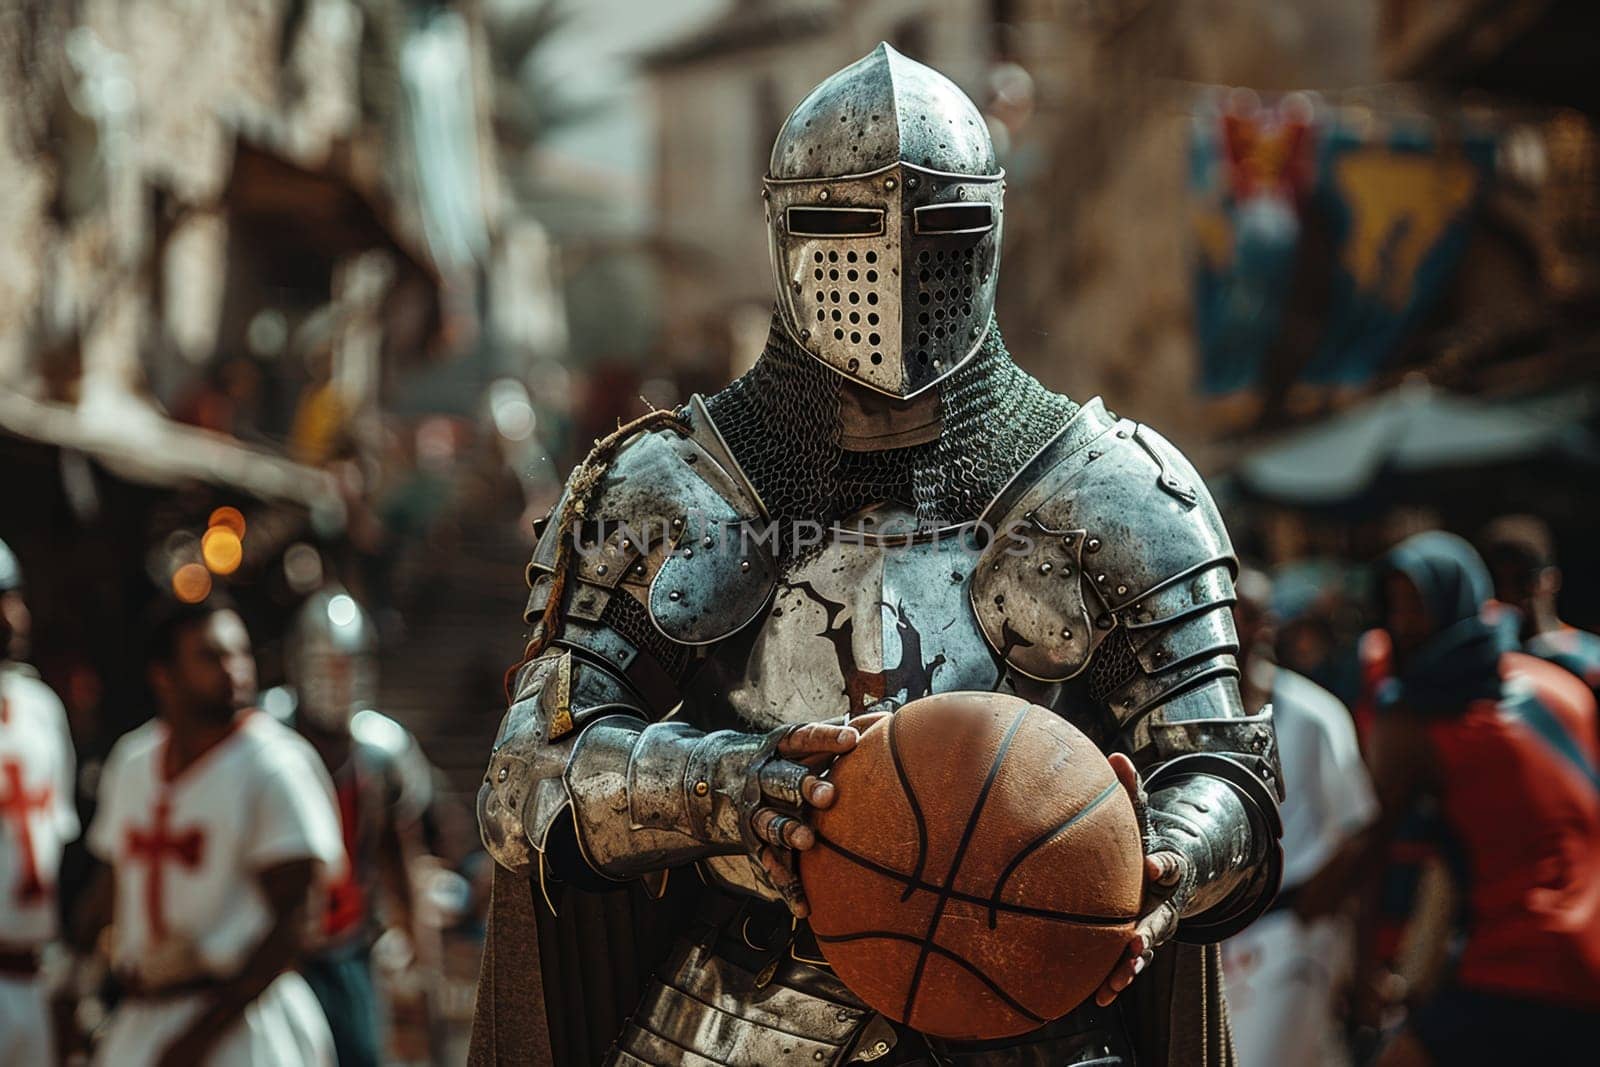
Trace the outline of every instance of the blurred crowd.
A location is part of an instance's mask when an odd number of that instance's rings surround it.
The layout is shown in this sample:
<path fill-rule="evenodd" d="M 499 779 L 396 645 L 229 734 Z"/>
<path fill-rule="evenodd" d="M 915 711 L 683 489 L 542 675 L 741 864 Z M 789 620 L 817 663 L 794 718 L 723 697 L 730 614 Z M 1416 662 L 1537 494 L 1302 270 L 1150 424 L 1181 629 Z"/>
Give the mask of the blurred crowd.
<path fill-rule="evenodd" d="M 28 585 L 16 555 L 0 544 L 0 886 L 12 896 L 0 922 L 0 1063 L 302 1063 L 457 1062 L 464 1050 L 439 1006 L 448 942 L 480 938 L 487 862 L 441 805 L 437 773 L 408 729 L 375 707 L 378 625 L 344 587 L 323 581 L 302 600 L 283 639 L 284 684 L 260 691 L 251 634 L 227 592 L 159 597 L 136 635 L 150 719 L 107 744 L 78 736 L 56 695 L 29 665 Z M 1561 572 L 1549 529 L 1535 516 L 1493 521 L 1473 542 L 1438 529 L 1412 533 L 1372 560 L 1239 571 L 1236 609 L 1244 698 L 1251 712 L 1272 704 L 1286 781 L 1284 885 L 1269 913 L 1223 946 L 1230 1011 L 1242 1065 L 1481 1062 L 1486 1050 L 1509 1061 L 1561 1062 L 1572 1041 L 1598 1036 L 1600 944 L 1600 638 L 1563 621 Z"/>
<path fill-rule="evenodd" d="M 1600 736 L 1595 697 L 1600 687 L 1600 638 L 1566 623 L 1557 609 L 1563 584 L 1550 530 L 1535 516 L 1496 519 L 1475 540 L 1434 529 L 1412 534 L 1363 567 L 1288 568 L 1279 581 L 1249 566 L 1240 574 L 1236 609 L 1246 705 L 1272 703 L 1288 792 L 1283 808 L 1284 881 L 1271 911 L 1223 947 L 1230 1009 L 1242 1064 L 1565 1063 L 1600 1032 Z"/>
<path fill-rule="evenodd" d="M 272 1063 L 351 1064 L 458 1062 L 462 1055 L 441 1004 L 451 943 L 466 943 L 469 969 L 480 938 L 486 868 L 433 767 L 410 731 L 376 708 L 378 628 L 366 610 L 340 585 L 324 583 L 303 599 L 284 638 L 284 684 L 261 692 L 251 634 L 225 590 L 183 588 L 157 598 L 135 635 L 149 720 L 107 742 L 69 722 L 61 700 L 28 664 L 31 623 L 24 570 L 11 549 L 0 542 L 0 882 L 9 899 L 0 913 L 0 1065 L 88 1062 L 120 1064 Z"/>

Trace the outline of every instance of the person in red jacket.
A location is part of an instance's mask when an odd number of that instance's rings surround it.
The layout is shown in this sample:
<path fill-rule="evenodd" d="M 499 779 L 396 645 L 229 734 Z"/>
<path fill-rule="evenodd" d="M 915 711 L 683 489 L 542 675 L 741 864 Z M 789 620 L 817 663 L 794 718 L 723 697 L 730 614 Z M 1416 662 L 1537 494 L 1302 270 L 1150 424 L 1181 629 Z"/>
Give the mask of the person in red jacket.
<path fill-rule="evenodd" d="M 1429 798 L 1436 804 L 1457 868 L 1464 905 L 1450 980 L 1415 1010 L 1379 1058 L 1380 1067 L 1569 1061 L 1570 1049 L 1600 1047 L 1600 785 L 1593 699 L 1576 680 L 1548 664 L 1514 651 L 1514 636 L 1481 610 L 1492 594 L 1487 568 L 1465 540 L 1431 531 L 1403 541 L 1384 561 L 1382 590 L 1386 630 L 1392 643 L 1394 670 L 1380 693 L 1370 752 L 1381 812 L 1378 822 L 1352 846 L 1361 859 L 1350 870 L 1370 873 L 1384 855 L 1399 824 Z"/>

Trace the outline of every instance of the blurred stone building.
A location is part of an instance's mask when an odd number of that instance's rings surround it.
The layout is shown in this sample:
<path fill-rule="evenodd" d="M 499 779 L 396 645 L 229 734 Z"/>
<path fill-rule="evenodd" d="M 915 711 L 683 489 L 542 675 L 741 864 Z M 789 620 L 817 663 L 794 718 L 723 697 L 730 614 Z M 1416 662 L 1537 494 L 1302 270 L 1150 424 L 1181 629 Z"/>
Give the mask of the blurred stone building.
<path fill-rule="evenodd" d="M 76 0 L 29 0 L 0 15 L 0 398 L 0 534 L 19 551 L 35 585 L 41 665 L 60 689 L 72 671 L 97 679 L 96 718 L 114 732 L 146 716 L 129 628 L 183 562 L 196 563 L 209 512 L 221 504 L 240 509 L 246 521 L 242 560 L 212 576 L 243 600 L 262 649 L 264 681 L 274 680 L 280 628 L 316 573 L 285 565 L 285 551 L 302 541 L 320 550 L 325 569 L 383 612 L 392 644 L 384 697 L 459 766 L 465 790 L 480 771 L 482 736 L 451 750 L 466 660 L 495 677 L 515 653 L 527 449 L 537 446 L 527 384 L 564 351 L 565 335 L 551 248 L 540 224 L 505 193 L 484 27 L 477 4 L 397 0 Z M 443 666 L 407 653 L 411 642 L 449 642 Z M 426 614 L 416 612 L 423 587 L 452 591 Z M 492 734 L 495 698 L 483 710 Z"/>
<path fill-rule="evenodd" d="M 228 587 L 254 629 L 264 686 L 279 681 L 282 630 L 302 597 L 322 579 L 343 581 L 377 614 L 384 637 L 381 706 L 411 727 L 440 768 L 452 849 L 476 844 L 460 800 L 472 794 L 502 706 L 498 679 L 518 651 L 528 503 L 550 476 L 530 391 L 566 352 L 554 248 L 507 184 L 487 26 L 479 0 L 22 0 L 0 6 L 0 369 L 0 534 L 20 555 L 31 584 L 37 665 L 67 702 L 91 793 L 93 764 L 117 734 L 150 715 L 139 657 L 139 622 L 151 598 Z M 238 557 L 206 553 L 202 537 L 220 507 L 243 537 Z"/>

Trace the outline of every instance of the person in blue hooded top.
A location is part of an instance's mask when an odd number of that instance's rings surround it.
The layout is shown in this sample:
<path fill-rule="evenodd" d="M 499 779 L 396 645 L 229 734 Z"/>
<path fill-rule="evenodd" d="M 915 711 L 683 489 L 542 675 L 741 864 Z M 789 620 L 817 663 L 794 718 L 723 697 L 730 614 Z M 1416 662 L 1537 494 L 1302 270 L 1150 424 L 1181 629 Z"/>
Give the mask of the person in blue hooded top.
<path fill-rule="evenodd" d="M 1393 671 L 1380 691 L 1380 710 L 1368 749 L 1381 810 L 1376 824 L 1351 844 L 1350 887 L 1376 875 L 1402 821 L 1430 799 L 1437 807 L 1464 905 L 1456 933 L 1459 948 L 1443 985 L 1412 1011 L 1400 1033 L 1379 1055 L 1379 1067 L 1568 1061 L 1568 1049 L 1600 1043 L 1600 773 L 1596 769 L 1594 703 L 1571 675 L 1514 650 L 1514 636 L 1483 607 L 1493 594 L 1488 569 L 1466 540 L 1435 530 L 1404 540 L 1383 560 L 1380 589 L 1385 627 L 1393 647 Z"/>

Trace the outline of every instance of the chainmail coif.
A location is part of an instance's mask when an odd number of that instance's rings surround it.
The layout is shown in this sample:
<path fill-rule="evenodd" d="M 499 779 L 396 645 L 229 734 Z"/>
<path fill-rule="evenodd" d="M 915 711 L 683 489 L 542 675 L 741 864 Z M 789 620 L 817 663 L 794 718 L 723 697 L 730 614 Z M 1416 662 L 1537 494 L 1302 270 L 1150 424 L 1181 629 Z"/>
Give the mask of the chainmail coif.
<path fill-rule="evenodd" d="M 933 442 L 897 449 L 854 453 L 839 446 L 839 390 L 847 386 L 842 376 L 813 358 L 788 337 L 775 313 L 763 355 L 748 372 L 706 401 L 715 423 L 775 520 L 829 522 L 877 502 L 896 502 L 913 508 L 920 525 L 941 526 L 976 519 L 1008 480 L 1078 410 L 1078 404 L 1045 388 L 1010 359 L 993 319 L 977 354 L 936 386 L 940 394 L 942 434 Z"/>

